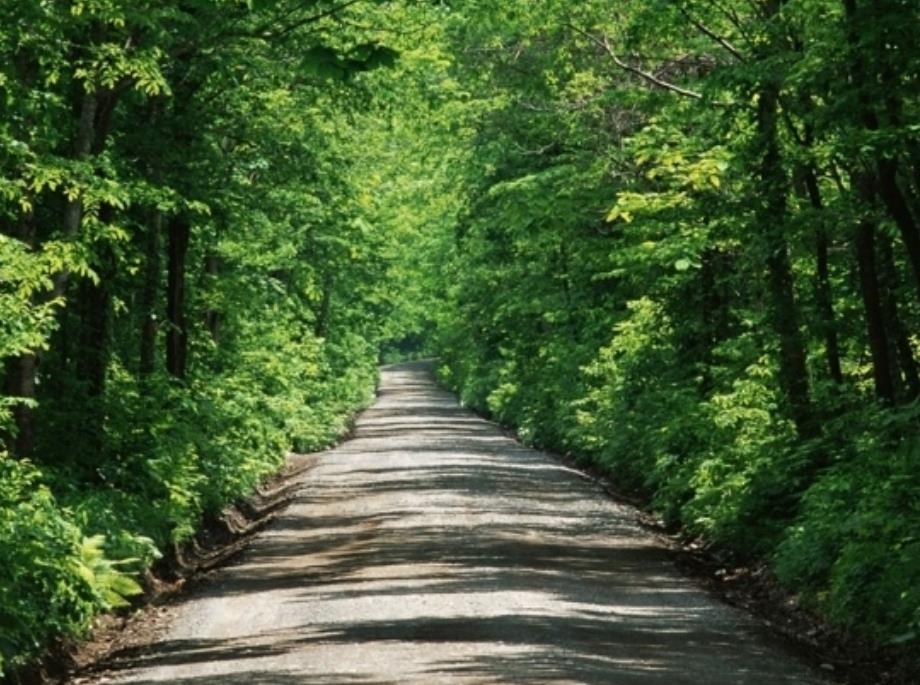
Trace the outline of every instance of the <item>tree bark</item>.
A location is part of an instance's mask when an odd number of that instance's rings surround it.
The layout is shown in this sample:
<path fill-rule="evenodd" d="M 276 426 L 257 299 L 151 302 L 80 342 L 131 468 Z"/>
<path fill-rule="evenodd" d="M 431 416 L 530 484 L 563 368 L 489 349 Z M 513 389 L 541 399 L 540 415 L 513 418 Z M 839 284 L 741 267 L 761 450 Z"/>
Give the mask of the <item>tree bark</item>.
<path fill-rule="evenodd" d="M 898 183 L 898 163 L 895 158 L 882 154 L 874 157 L 873 164 L 877 178 L 877 193 L 888 213 L 897 225 L 911 265 L 916 288 L 920 296 L 920 231 Z M 859 114 L 862 125 L 868 130 L 876 132 L 879 128 L 879 118 L 863 84 L 874 82 L 876 74 L 870 74 L 860 47 L 860 20 L 856 0 L 842 0 L 847 20 L 847 39 L 849 44 L 852 79 L 856 90 Z"/>
<path fill-rule="evenodd" d="M 168 230 L 167 320 L 168 330 L 166 338 L 166 365 L 168 373 L 178 379 L 185 379 L 187 370 L 188 333 L 185 313 L 186 287 L 185 283 L 186 263 L 190 234 L 190 226 L 186 217 L 179 215 L 170 220 Z"/>
<path fill-rule="evenodd" d="M 907 145 L 908 153 L 908 164 L 913 185 L 911 196 L 913 202 L 912 206 L 916 215 L 920 216 L 920 144 L 910 140 Z"/>
<path fill-rule="evenodd" d="M 882 236 L 877 239 L 877 248 L 879 268 L 879 281 L 881 286 L 883 310 L 891 339 L 890 344 L 893 349 L 892 358 L 897 359 L 903 378 L 904 387 L 899 387 L 898 391 L 906 402 L 920 395 L 920 378 L 910 340 L 902 320 L 898 300 L 899 280 L 890 239 L 886 236 Z M 900 380 L 900 374 L 895 377 Z"/>
<path fill-rule="evenodd" d="M 36 397 L 36 378 L 38 359 L 34 353 L 26 353 L 8 361 L 6 367 L 6 379 L 4 394 L 10 397 L 28 401 L 34 401 Z M 17 432 L 9 444 L 13 454 L 19 457 L 26 457 L 31 456 L 35 448 L 35 425 L 33 408 L 18 402 L 12 409 L 13 420 Z"/>
<path fill-rule="evenodd" d="M 700 319 L 701 331 L 698 344 L 699 351 L 697 355 L 702 375 L 700 386 L 701 392 L 707 393 L 713 388 L 712 370 L 714 348 L 730 336 L 730 298 L 726 292 L 725 281 L 732 269 L 732 255 L 717 248 L 708 248 L 702 253 L 698 290 L 700 294 Z"/>
<path fill-rule="evenodd" d="M 897 179 L 897 161 L 893 159 L 879 159 L 876 165 L 878 177 L 878 193 L 898 228 L 911 265 L 917 290 L 920 296 L 920 232 L 905 198 L 899 186 Z"/>
<path fill-rule="evenodd" d="M 28 353 L 7 363 L 6 394 L 30 401 L 35 401 L 37 386 L 35 374 L 38 368 L 38 357 L 36 353 Z M 97 102 L 95 93 L 83 92 L 77 111 L 77 126 L 73 144 L 73 155 L 75 160 L 82 160 L 91 154 L 94 145 Z M 34 413 L 31 407 L 19 404 L 13 410 L 17 433 L 13 446 L 14 453 L 23 456 L 33 453 L 35 442 Z M 65 239 L 72 239 L 78 234 L 82 222 L 83 210 L 82 198 L 66 201 L 62 224 Z M 23 216 L 19 238 L 34 248 L 35 238 L 34 216 L 29 213 Z M 70 274 L 66 269 L 53 276 L 49 299 L 60 297 L 64 292 Z"/>
<path fill-rule="evenodd" d="M 757 107 L 756 122 L 758 138 L 758 174 L 765 203 L 755 218 L 765 251 L 772 310 L 771 314 L 772 324 L 779 341 L 779 373 L 781 386 L 789 408 L 789 414 L 800 436 L 805 439 L 817 438 L 821 433 L 811 404 L 806 352 L 799 326 L 799 314 L 795 296 L 791 264 L 785 232 L 787 224 L 788 179 L 781 162 L 777 132 L 779 85 L 771 80 L 761 85 Z"/>
<path fill-rule="evenodd" d="M 92 153 L 95 141 L 95 124 L 98 102 L 96 94 L 92 92 L 84 92 L 78 114 L 78 123 L 73 152 L 74 158 L 78 161 L 88 158 Z M 84 207 L 82 197 L 66 201 L 62 225 L 65 239 L 72 240 L 78 235 L 82 224 Z M 61 296 L 65 290 L 70 271 L 65 269 L 55 275 L 53 281 L 52 298 Z"/>
<path fill-rule="evenodd" d="M 161 263 L 160 250 L 163 216 L 160 211 L 156 211 L 148 224 L 145 248 L 144 276 L 139 299 L 139 309 L 141 320 L 138 373 L 141 378 L 147 377 L 154 372 L 156 359 L 156 337 L 158 328 L 157 313 Z"/>
<path fill-rule="evenodd" d="M 324 277 L 323 282 L 322 299 L 318 310 L 314 328 L 314 333 L 317 338 L 325 338 L 327 334 L 331 312 L 332 294 L 334 286 L 334 276 L 331 272 L 327 272 Z"/>
<path fill-rule="evenodd" d="M 872 218 L 864 217 L 860 221 L 856 231 L 855 246 L 860 288 L 866 319 L 868 339 L 873 365 L 873 375 L 876 395 L 884 404 L 893 404 L 895 399 L 894 376 L 888 333 L 886 329 L 881 290 L 876 265 L 876 227 Z M 854 178 L 854 185 L 864 200 L 871 205 L 874 198 L 870 177 L 865 176 Z"/>
<path fill-rule="evenodd" d="M 79 315 L 80 324 L 75 367 L 77 378 L 84 383 L 87 397 L 92 400 L 101 397 L 105 389 L 106 374 L 109 360 L 111 329 L 111 283 L 115 276 L 115 258 L 110 248 L 102 246 L 99 260 L 95 267 L 98 283 L 85 278 L 79 284 L 76 303 Z M 105 206 L 100 213 L 100 221 L 110 222 L 115 214 L 111 206 Z"/>
<path fill-rule="evenodd" d="M 220 312 L 212 306 L 207 309 L 205 316 L 205 325 L 215 345 L 219 344 L 221 317 Z M 208 253 L 205 259 L 204 269 L 206 275 L 210 281 L 215 281 L 218 277 L 220 269 L 220 261 L 216 254 Z"/>
<path fill-rule="evenodd" d="M 101 280 L 97 283 L 82 279 L 77 290 L 77 309 L 79 313 L 79 334 L 75 364 L 76 377 L 85 385 L 86 397 L 93 399 L 100 397 L 104 392 L 109 353 L 111 295 L 106 281 L 111 275 L 110 264 L 106 266 L 99 275 Z"/>
<path fill-rule="evenodd" d="M 815 231 L 816 272 L 815 296 L 819 313 L 829 374 L 832 380 L 839 385 L 844 382 L 842 370 L 839 344 L 829 271 L 829 238 L 826 228 L 819 222 Z M 805 167 L 802 171 L 806 191 L 813 209 L 823 212 L 823 203 L 816 175 L 813 168 Z"/>
<path fill-rule="evenodd" d="M 883 403 L 890 404 L 894 403 L 894 386 L 888 338 L 882 311 L 881 296 L 875 262 L 875 226 L 870 220 L 864 219 L 857 228 L 856 251 L 861 293 L 866 317 L 870 350 L 873 362 L 873 373 L 876 395 Z"/>
<path fill-rule="evenodd" d="M 17 456 L 24 457 L 33 454 L 35 446 L 35 430 L 34 409 L 26 404 L 36 401 L 37 395 L 36 377 L 38 366 L 38 356 L 33 352 L 28 352 L 7 361 L 5 371 L 4 395 L 25 400 L 25 403 L 17 403 L 12 410 L 15 434 L 10 443 L 11 451 Z M 15 237 L 34 250 L 36 235 L 36 227 L 34 215 L 31 211 L 23 215 L 14 233 Z"/>

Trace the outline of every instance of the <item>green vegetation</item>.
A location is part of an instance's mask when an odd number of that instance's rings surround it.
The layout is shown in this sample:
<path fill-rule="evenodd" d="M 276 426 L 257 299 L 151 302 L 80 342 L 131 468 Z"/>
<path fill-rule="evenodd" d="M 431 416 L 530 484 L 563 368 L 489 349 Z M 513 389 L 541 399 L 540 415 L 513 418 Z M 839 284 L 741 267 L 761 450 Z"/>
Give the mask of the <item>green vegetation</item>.
<path fill-rule="evenodd" d="M 337 439 L 351 414 L 371 397 L 376 377 L 378 343 L 391 327 L 387 253 L 399 238 L 371 225 L 362 182 L 360 133 L 351 117 L 387 94 L 368 88 L 373 73 L 394 67 L 398 51 L 380 42 L 385 29 L 406 19 L 373 3 L 336 12 L 328 2 L 138 2 L 99 0 L 60 3 L 13 0 L 0 3 L 0 354 L 4 364 L 0 425 L 0 674 L 36 656 L 55 636 L 81 634 L 98 611 L 119 606 L 138 591 L 137 574 L 172 546 L 191 537 L 204 515 L 213 514 L 279 468 L 287 450 L 314 451 Z"/>
<path fill-rule="evenodd" d="M 910 27 L 920 26 L 920 5 L 909 1 L 617 2 L 506 4 L 454 28 L 459 77 L 479 100 L 468 110 L 460 209 L 433 280 L 444 300 L 437 330 L 444 377 L 470 405 L 487 411 L 532 443 L 579 455 L 607 469 L 621 487 L 642 492 L 666 521 L 745 556 L 766 558 L 786 585 L 839 624 L 884 642 L 918 644 L 920 617 L 920 387 L 917 367 L 920 270 L 920 53 Z"/>
<path fill-rule="evenodd" d="M 581 2 L 202 0 L 171 2 L 0 0 L 0 357 L 4 362 L 0 420 L 0 673 L 33 658 L 56 636 L 83 633 L 96 612 L 121 604 L 138 589 L 133 577 L 212 514 L 278 468 L 287 449 L 312 450 L 332 442 L 372 391 L 378 360 L 423 353 L 439 354 L 443 379 L 469 404 L 509 424 L 532 444 L 572 453 L 606 469 L 622 487 L 642 492 L 668 522 L 745 556 L 767 559 L 786 586 L 838 624 L 887 644 L 920 645 L 920 148 L 920 48 L 913 36 L 920 10 L 914 0 L 816 0 Z"/>

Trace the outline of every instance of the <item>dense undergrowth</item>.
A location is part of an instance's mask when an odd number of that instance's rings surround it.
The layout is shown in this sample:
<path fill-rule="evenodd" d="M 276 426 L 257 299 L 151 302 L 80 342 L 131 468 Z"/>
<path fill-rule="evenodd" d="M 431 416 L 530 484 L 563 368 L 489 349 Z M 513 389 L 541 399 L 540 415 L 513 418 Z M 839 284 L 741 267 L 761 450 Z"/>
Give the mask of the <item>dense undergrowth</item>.
<path fill-rule="evenodd" d="M 263 349 L 261 362 L 198 380 L 181 389 L 167 385 L 139 389 L 129 377 L 112 381 L 104 460 L 92 468 L 59 448 L 60 463 L 49 466 L 0 454 L 0 653 L 5 671 L 29 663 L 59 636 L 85 634 L 97 612 L 125 606 L 141 589 L 136 578 L 157 559 L 191 537 L 205 517 L 216 515 L 227 503 L 251 493 L 259 483 L 282 466 L 288 450 L 312 451 L 328 445 L 344 432 L 348 418 L 370 399 L 376 377 L 376 357 L 367 350 L 353 352 L 345 366 L 334 358 L 337 352 L 296 346 L 281 354 Z M 73 430 L 58 435 L 63 447 L 75 445 Z M 49 409 L 61 420 L 64 410 Z M 276 388 L 264 379 L 279 379 Z"/>

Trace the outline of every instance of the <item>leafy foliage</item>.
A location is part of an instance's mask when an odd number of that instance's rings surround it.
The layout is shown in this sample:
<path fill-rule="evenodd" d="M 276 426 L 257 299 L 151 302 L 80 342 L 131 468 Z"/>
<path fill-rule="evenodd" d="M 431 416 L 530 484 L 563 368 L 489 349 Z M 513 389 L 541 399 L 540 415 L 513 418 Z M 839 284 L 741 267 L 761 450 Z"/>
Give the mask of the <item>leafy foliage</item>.
<path fill-rule="evenodd" d="M 0 356 L 5 366 L 0 421 L 4 450 L 0 483 L 0 587 L 0 671 L 32 657 L 56 635 L 81 633 L 92 615 L 136 591 L 129 578 L 280 466 L 286 449 L 317 450 L 343 432 L 348 416 L 371 396 L 378 361 L 437 353 L 442 377 L 469 404 L 514 427 L 529 442 L 568 452 L 606 468 L 622 486 L 642 493 L 668 523 L 745 555 L 769 559 L 783 582 L 835 622 L 913 651 L 920 643 L 918 429 L 920 298 L 920 100 L 917 2 L 852 0 L 737 2 L 411 2 L 239 1 L 30 3 L 0 0 Z"/>
<path fill-rule="evenodd" d="M 432 8 L 371 3 L 261 2 L 130 3 L 119 0 L 86 1 L 66 4 L 0 2 L 0 350 L 4 384 L 0 399 L 0 676 L 34 658 L 56 638 L 84 633 L 96 612 L 125 606 L 141 589 L 136 578 L 158 558 L 194 534 L 203 519 L 249 492 L 281 466 L 288 450 L 320 450 L 344 434 L 349 417 L 370 399 L 376 381 L 378 350 L 384 337 L 401 335 L 387 319 L 396 299 L 385 254 L 395 254 L 404 235 L 389 235 L 377 222 L 366 188 L 358 111 L 380 111 L 391 94 L 385 72 L 400 69 L 400 55 L 412 46 L 391 29 L 424 20 Z"/>
<path fill-rule="evenodd" d="M 903 132 L 916 127 L 920 101 L 911 66 L 920 54 L 902 28 L 918 18 L 916 3 L 820 2 L 712 3 L 543 3 L 464 7 L 446 33 L 457 59 L 451 74 L 470 96 L 451 107 L 455 166 L 439 178 L 453 187 L 459 208 L 440 234 L 440 260 L 423 273 L 438 307 L 435 336 L 443 380 L 458 390 L 465 402 L 516 428 L 520 437 L 600 464 L 624 488 L 642 493 L 668 523 L 745 556 L 770 559 L 778 576 L 809 605 L 854 631 L 917 649 L 917 535 L 920 530 L 916 407 L 920 264 L 920 156 Z"/>

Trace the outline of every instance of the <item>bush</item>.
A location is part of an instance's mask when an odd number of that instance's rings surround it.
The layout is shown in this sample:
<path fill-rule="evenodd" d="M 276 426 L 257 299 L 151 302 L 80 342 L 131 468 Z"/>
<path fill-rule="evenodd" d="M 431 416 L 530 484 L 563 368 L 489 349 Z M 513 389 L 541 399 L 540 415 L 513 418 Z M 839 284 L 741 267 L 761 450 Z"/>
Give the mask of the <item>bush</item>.
<path fill-rule="evenodd" d="M 852 449 L 809 488 L 803 499 L 801 515 L 786 531 L 774 557 L 779 578 L 802 592 L 806 600 L 842 624 L 887 641 L 906 642 L 920 638 L 920 502 L 916 496 L 920 489 L 920 441 L 910 428 L 915 418 L 904 415 L 888 421 L 879 412 L 869 412 L 849 426 Z M 888 422 L 887 431 L 878 429 Z"/>
<path fill-rule="evenodd" d="M 86 537 L 71 519 L 68 511 L 60 507 L 46 485 L 42 483 L 39 471 L 28 462 L 15 460 L 0 452 L 0 675 L 36 656 L 57 635 L 79 635 L 87 629 L 96 612 L 126 603 L 124 598 L 140 591 L 137 584 L 103 554 L 104 536 Z"/>
<path fill-rule="evenodd" d="M 5 456 L 0 457 L 0 674 L 34 659 L 55 637 L 83 635 L 97 612 L 117 607 L 141 590 L 132 577 L 150 566 L 164 551 L 194 535 L 204 515 L 217 513 L 230 502 L 251 493 L 262 480 L 282 467 L 287 449 L 311 450 L 327 446 L 342 434 L 353 411 L 370 401 L 377 373 L 375 348 L 357 336 L 329 343 L 276 328 L 264 331 L 261 346 L 253 343 L 241 358 L 225 359 L 206 375 L 182 386 L 157 374 L 141 381 L 113 359 L 104 397 L 104 452 L 92 452 L 87 446 L 95 436 L 68 434 L 85 408 L 65 397 L 44 402 L 41 418 L 54 416 L 56 429 L 44 432 L 43 445 L 61 451 L 47 457 L 43 468 Z"/>

